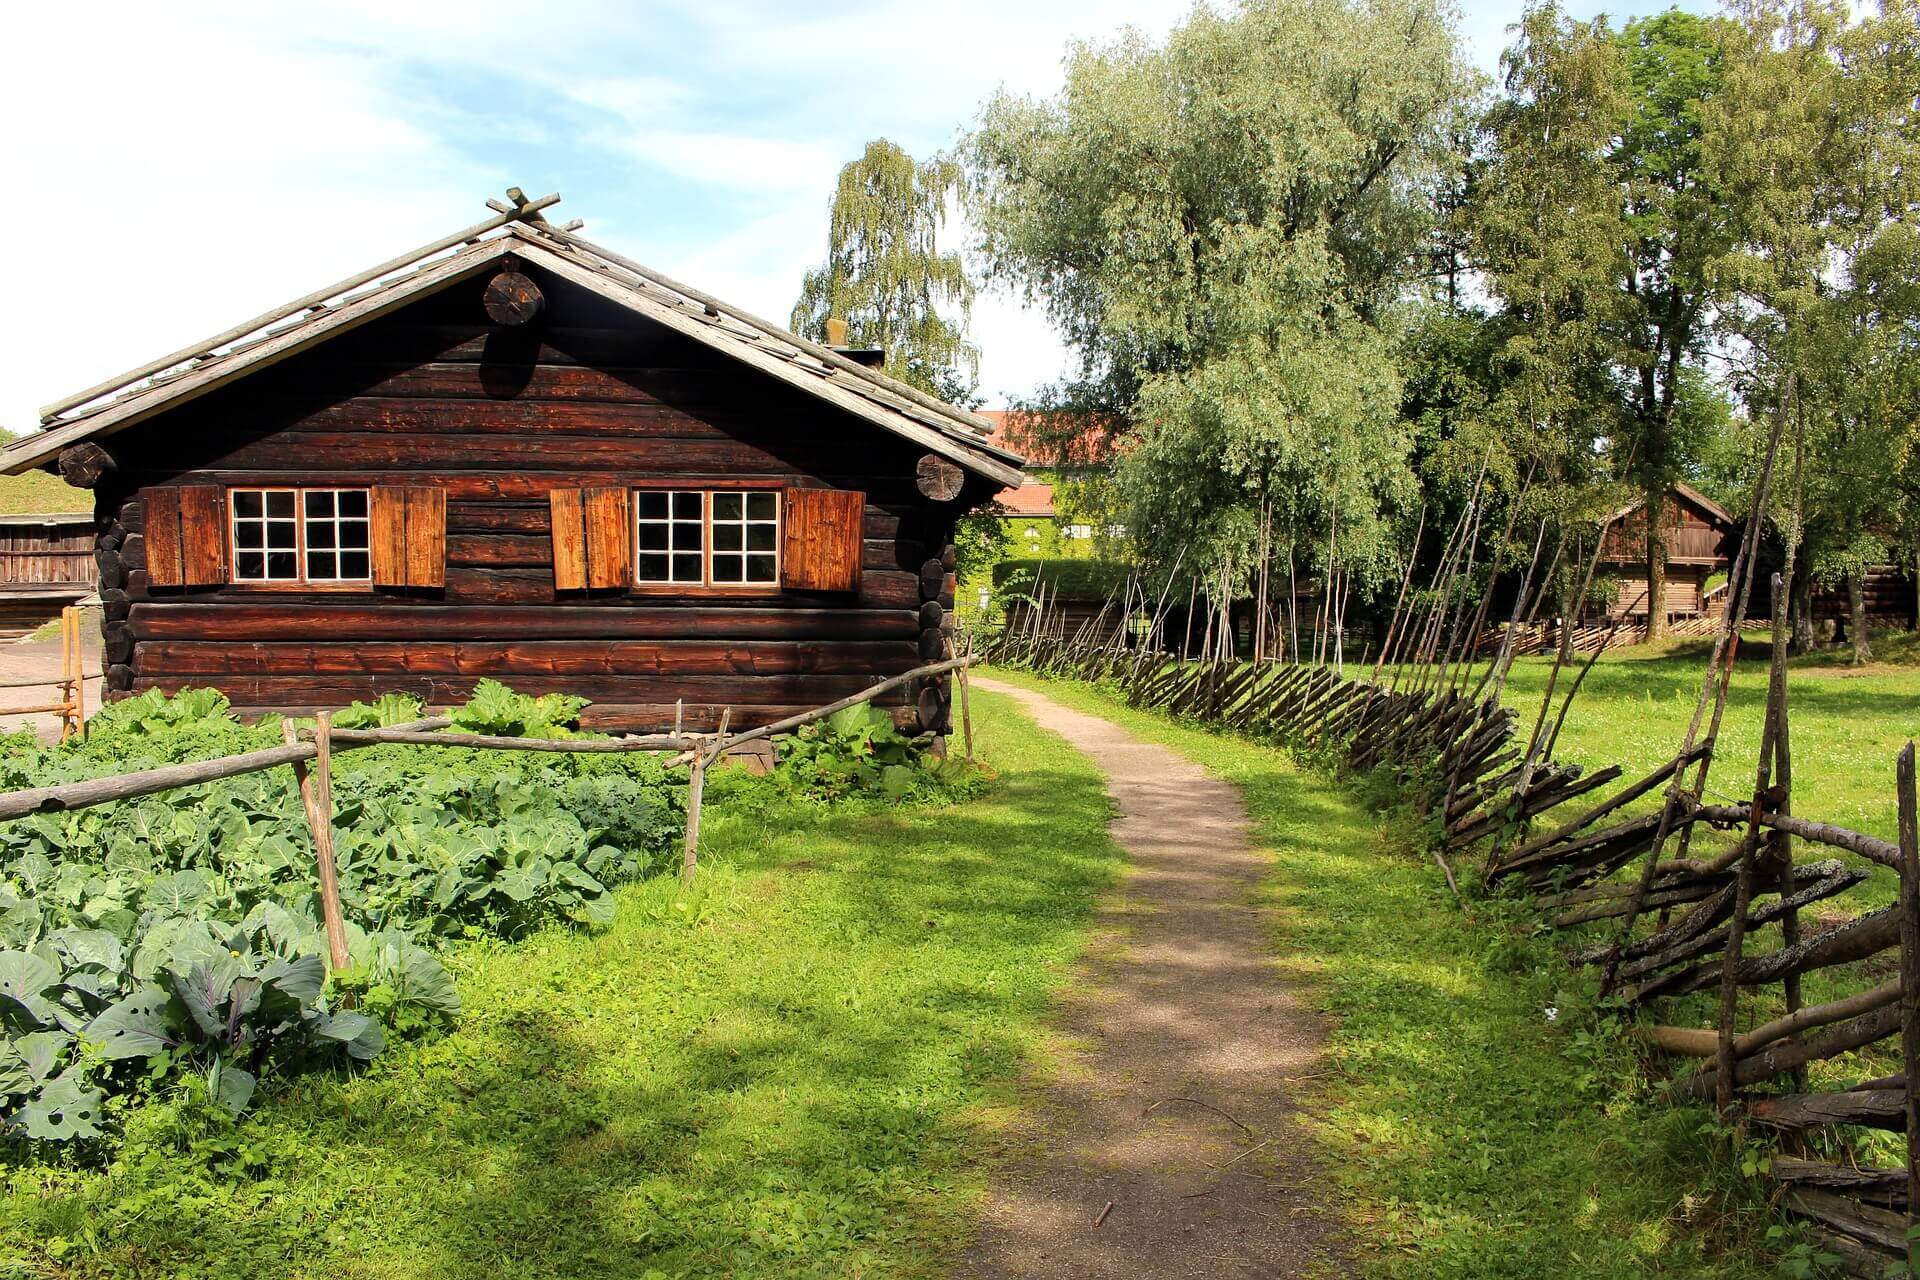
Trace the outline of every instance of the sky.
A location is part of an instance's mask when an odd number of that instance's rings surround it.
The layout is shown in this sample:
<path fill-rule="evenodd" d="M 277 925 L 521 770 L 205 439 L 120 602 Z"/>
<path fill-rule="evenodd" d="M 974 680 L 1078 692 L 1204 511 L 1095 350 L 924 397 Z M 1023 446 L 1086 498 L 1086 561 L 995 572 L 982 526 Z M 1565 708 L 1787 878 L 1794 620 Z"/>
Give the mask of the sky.
<path fill-rule="evenodd" d="M 837 169 L 882 135 L 920 157 L 951 144 L 995 91 L 1055 92 L 1070 41 L 1107 38 L 1125 24 L 1161 36 L 1191 9 L 1190 0 L 973 0 L 968 4 L 747 0 L 577 0 L 561 7 L 492 0 L 306 0 L 298 3 L 109 2 L 18 6 L 0 60 L 0 164 L 9 175 L 15 246 L 6 268 L 14 301 L 0 307 L 0 427 L 27 431 L 46 403 L 487 216 L 483 201 L 511 186 L 564 197 L 549 217 L 585 219 L 584 235 L 738 305 L 784 324 L 805 271 L 824 256 L 827 210 Z M 1040 312 L 1014 297 L 985 294 L 975 308 L 971 333 L 983 352 L 980 390 L 993 408 L 1060 375 L 1065 354 Z M 1460 23 L 1473 60 L 1490 73 L 1521 0 L 1469 6 Z"/>

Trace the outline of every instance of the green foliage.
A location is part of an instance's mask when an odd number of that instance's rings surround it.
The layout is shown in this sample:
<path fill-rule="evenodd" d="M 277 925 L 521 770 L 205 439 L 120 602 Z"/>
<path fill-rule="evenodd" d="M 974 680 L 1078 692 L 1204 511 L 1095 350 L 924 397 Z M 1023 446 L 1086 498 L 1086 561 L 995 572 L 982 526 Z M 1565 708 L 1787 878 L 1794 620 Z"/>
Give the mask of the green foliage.
<path fill-rule="evenodd" d="M 1066 87 L 1056 99 L 996 97 L 967 141 L 975 214 L 991 273 L 1042 301 L 1081 363 L 1079 377 L 1045 398 L 1085 432 L 1132 434 L 1115 474 L 1120 517 L 1147 558 L 1167 569 L 1183 548 L 1188 570 L 1246 581 L 1265 515 L 1311 571 L 1337 524 L 1335 555 L 1370 577 L 1383 577 L 1391 556 L 1381 511 L 1408 498 L 1408 437 L 1397 416 L 1399 378 L 1382 316 L 1403 286 L 1430 219 L 1422 188 L 1442 154 L 1448 124 L 1472 86 L 1447 16 L 1423 0 L 1377 4 L 1247 2 L 1226 16 L 1200 7 L 1160 45 L 1136 33 L 1070 52 Z"/>
<path fill-rule="evenodd" d="M 1130 574 L 1129 566 L 1118 561 L 1079 558 L 1035 559 L 1021 558 L 1002 561 L 994 567 L 993 582 L 996 592 L 1032 592 L 1043 583 L 1050 600 L 1056 591 L 1060 600 L 1098 603 L 1121 591 Z"/>
<path fill-rule="evenodd" d="M 323 999 L 319 977 L 324 944 L 306 820 L 290 771 L 275 770 L 93 808 L 28 816 L 0 827 L 0 1124 L 17 1139 L 102 1138 L 107 1099 L 140 1095 L 190 1075 L 206 1078 L 215 1099 L 243 1108 L 257 1079 L 375 1056 L 385 1027 L 407 1035 L 441 1026 L 459 1009 L 451 979 L 428 946 L 466 936 L 520 937 L 554 920 L 601 927 L 613 918 L 611 887 L 651 871 L 682 827 L 683 789 L 653 757 L 541 755 L 374 747 L 334 758 L 335 848 L 354 969 L 331 980 L 360 1003 L 354 1012 Z M 169 697 L 153 692 L 108 705 L 85 738 L 52 748 L 18 736 L 0 760 L 0 785 L 16 789 L 277 744 L 276 725 L 241 726 L 217 692 L 201 689 Z M 486 681 L 455 717 L 460 726 L 487 733 L 562 735 L 584 703 L 555 695 L 532 699 Z M 340 713 L 342 725 L 396 724 L 419 717 L 416 701 L 390 696 Z"/>
<path fill-rule="evenodd" d="M 946 199 L 962 176 L 958 164 L 942 156 L 920 163 L 894 143 L 880 138 L 869 143 L 862 157 L 841 169 L 831 210 L 827 261 L 806 275 L 790 321 L 794 333 L 826 342 L 829 317 L 847 322 L 849 345 L 885 350 L 887 373 L 951 402 L 972 406 L 980 353 L 964 336 L 975 289 L 959 253 L 938 250 L 938 233 L 946 215 Z"/>
<path fill-rule="evenodd" d="M 784 740 L 775 776 L 795 793 L 816 799 L 829 800 L 862 792 L 874 793 L 893 800 L 953 794 L 947 786 L 960 780 L 960 773 L 943 770 L 940 762 L 899 730 L 888 711 L 861 703 L 800 728 L 792 737 Z"/>
<path fill-rule="evenodd" d="M 455 728 L 474 734 L 559 738 L 577 736 L 571 726 L 588 703 L 587 699 L 557 693 L 535 696 L 519 694 L 491 677 L 478 681 L 468 702 L 453 714 Z"/>

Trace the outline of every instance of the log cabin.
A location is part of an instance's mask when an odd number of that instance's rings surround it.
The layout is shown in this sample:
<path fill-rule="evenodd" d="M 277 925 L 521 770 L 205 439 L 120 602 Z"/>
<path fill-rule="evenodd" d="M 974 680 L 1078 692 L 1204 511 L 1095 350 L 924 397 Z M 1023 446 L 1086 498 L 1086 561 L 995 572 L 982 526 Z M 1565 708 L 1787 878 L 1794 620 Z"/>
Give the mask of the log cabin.
<path fill-rule="evenodd" d="M 581 725 L 608 731 L 711 727 L 728 708 L 737 729 L 822 704 L 946 655 L 952 623 L 955 520 L 1022 476 L 1020 456 L 992 442 L 987 422 L 890 377 L 864 353 L 811 342 L 581 238 L 515 189 L 488 220 L 47 407 L 39 430 L 0 452 L 0 470 L 54 469 L 91 492 L 107 696 L 214 685 L 243 713 L 321 709 L 400 690 L 438 706 L 462 700 L 483 676 L 531 693 L 566 692 L 592 699 Z M 883 698 L 904 725 L 943 733 L 949 694 L 943 678 Z"/>
<path fill-rule="evenodd" d="M 1685 618 L 1708 613 L 1723 602 L 1724 593 L 1710 590 L 1708 580 L 1727 571 L 1739 533 L 1733 513 L 1686 483 L 1675 483 L 1667 493 L 1665 519 L 1667 546 L 1664 597 L 1668 617 Z M 1597 568 L 1596 585 L 1605 595 L 1596 612 L 1609 618 L 1624 614 L 1643 623 L 1647 615 L 1647 529 L 1644 500 L 1624 507 L 1609 516 Z"/>

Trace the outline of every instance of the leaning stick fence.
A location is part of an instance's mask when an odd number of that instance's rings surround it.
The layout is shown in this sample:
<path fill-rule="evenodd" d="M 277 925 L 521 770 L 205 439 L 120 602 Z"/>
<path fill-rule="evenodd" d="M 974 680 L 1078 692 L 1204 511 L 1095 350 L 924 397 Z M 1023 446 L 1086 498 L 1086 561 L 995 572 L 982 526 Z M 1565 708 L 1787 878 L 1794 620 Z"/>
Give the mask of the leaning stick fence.
<path fill-rule="evenodd" d="M 1652 772 L 1623 785 L 1620 765 L 1594 770 L 1552 760 L 1552 744 L 1573 693 L 1550 721 L 1551 684 L 1530 738 L 1499 699 L 1501 657 L 1474 689 L 1465 678 L 1346 679 L 1328 665 L 1271 661 L 1190 661 L 1087 625 L 1070 637 L 1056 620 L 1032 619 L 985 642 L 983 660 L 1048 676 L 1101 683 L 1132 705 L 1332 756 L 1356 771 L 1388 770 L 1434 832 L 1433 853 L 1451 886 L 1468 859 L 1487 889 L 1525 898 L 1550 926 L 1567 931 L 1575 961 L 1603 973 L 1617 1009 L 1637 1021 L 1648 1044 L 1674 1064 L 1670 1088 L 1677 1101 L 1715 1103 L 1728 1118 L 1772 1139 L 1774 1198 L 1858 1273 L 1882 1276 L 1889 1262 L 1908 1259 L 1910 1234 L 1920 1223 L 1920 850 L 1916 850 L 1913 744 L 1891 762 L 1900 824 L 1896 841 L 1794 814 L 1785 749 L 1788 705 L 1785 662 L 1774 662 L 1768 700 L 1768 742 L 1754 792 L 1747 803 L 1708 803 L 1706 779 L 1738 634 L 1738 610 L 1722 624 L 1695 723 L 1704 731 Z M 1873 1130 L 1907 1134 L 1904 1160 L 1873 1159 Z M 1568 633 L 1559 652 L 1563 663 L 1576 646 Z M 1884 874 L 1899 886 L 1889 904 Z"/>

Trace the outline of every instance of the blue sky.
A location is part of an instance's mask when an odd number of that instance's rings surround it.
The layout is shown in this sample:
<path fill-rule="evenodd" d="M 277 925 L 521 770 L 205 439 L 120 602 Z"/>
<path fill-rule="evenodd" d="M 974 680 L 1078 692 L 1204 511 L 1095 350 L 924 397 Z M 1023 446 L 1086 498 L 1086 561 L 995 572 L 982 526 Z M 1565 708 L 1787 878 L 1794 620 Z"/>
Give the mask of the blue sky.
<path fill-rule="evenodd" d="M 0 426 L 30 428 L 40 404 L 485 216 L 481 201 L 511 185 L 563 194 L 560 216 L 585 218 L 587 235 L 731 301 L 783 322 L 805 269 L 823 254 L 826 208 L 836 170 L 872 137 L 887 135 L 918 155 L 948 145 L 997 87 L 1043 94 L 1059 87 L 1061 55 L 1071 39 L 1106 37 L 1128 22 L 1159 35 L 1191 9 L 1189 0 L 983 0 L 953 5 L 578 0 L 564 7 L 472 0 L 311 0 L 301 3 L 116 3 L 27 6 L 10 16 L 8 49 L 0 52 L 1 149 L 22 241 L 8 258 L 14 302 L 0 311 Z M 1011 298 L 983 298 L 973 328 L 983 349 L 982 390 L 994 406 L 1059 374 L 1062 352 L 1042 319 Z M 1470 6 L 1460 24 L 1476 62 L 1491 71 L 1520 1 Z"/>

